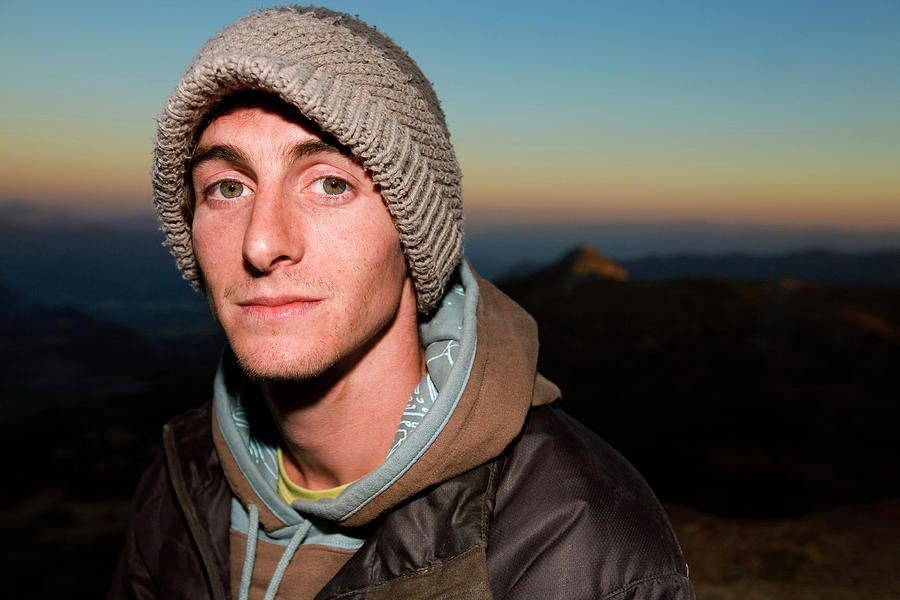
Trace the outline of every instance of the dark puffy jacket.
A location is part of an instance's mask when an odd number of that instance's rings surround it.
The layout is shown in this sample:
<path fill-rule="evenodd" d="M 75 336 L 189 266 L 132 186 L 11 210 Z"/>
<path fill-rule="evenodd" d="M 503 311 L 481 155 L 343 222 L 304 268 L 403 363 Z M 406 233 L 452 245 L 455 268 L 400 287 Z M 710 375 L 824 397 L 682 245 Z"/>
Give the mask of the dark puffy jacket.
<path fill-rule="evenodd" d="M 427 489 L 375 520 L 366 542 L 315 598 L 320 599 L 489 599 L 693 599 L 683 557 L 668 522 L 655 497 L 635 470 L 603 441 L 558 409 L 547 406 L 531 409 L 521 434 L 500 457 Z M 214 450 L 208 405 L 172 420 L 164 431 L 165 458 L 157 461 L 144 477 L 135 496 L 139 499 L 109 598 L 230 598 L 228 541 L 231 493 Z"/>
<path fill-rule="evenodd" d="M 468 279 L 466 299 L 475 314 L 477 330 L 477 345 L 460 398 L 439 435 L 398 479 L 339 525 L 363 530 L 365 541 L 315 598 L 466 599 L 684 599 L 693 597 L 684 560 L 663 510 L 640 475 L 602 440 L 552 405 L 560 390 L 537 373 L 538 340 L 536 324 L 525 311 L 486 281 Z M 228 572 L 236 553 L 229 551 L 232 493 L 241 480 L 229 481 L 234 459 L 227 448 L 217 450 L 210 405 L 173 419 L 164 430 L 164 458 L 157 461 L 140 482 L 127 542 L 111 590 L 111 598 L 228 598 L 235 578 Z"/>

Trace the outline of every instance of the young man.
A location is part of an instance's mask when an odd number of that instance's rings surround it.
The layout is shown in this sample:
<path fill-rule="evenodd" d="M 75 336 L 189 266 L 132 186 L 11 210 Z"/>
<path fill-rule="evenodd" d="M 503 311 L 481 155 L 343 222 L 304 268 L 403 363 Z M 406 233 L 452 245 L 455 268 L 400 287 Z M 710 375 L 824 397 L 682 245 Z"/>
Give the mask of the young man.
<path fill-rule="evenodd" d="M 491 285 L 475 276 L 463 258 L 460 175 L 437 97 L 412 60 L 387 37 L 346 15 L 320 9 L 294 7 L 263 11 L 239 20 L 205 45 L 169 99 L 159 125 L 153 173 L 155 201 L 172 250 L 186 277 L 205 293 L 230 342 L 215 379 L 213 402 L 172 420 L 164 430 L 164 455 L 141 480 L 127 542 L 111 588 L 111 598 L 459 598 L 692 598 L 685 562 L 665 516 L 650 490 L 629 464 L 589 431 L 552 406 L 560 391 L 536 372 L 537 334 L 533 319 Z"/>

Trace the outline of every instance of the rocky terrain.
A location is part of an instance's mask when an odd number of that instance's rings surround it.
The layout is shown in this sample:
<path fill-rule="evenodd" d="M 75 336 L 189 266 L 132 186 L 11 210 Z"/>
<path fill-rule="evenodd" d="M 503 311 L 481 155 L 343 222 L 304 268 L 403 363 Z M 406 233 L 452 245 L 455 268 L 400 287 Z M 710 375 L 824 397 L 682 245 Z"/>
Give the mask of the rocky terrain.
<path fill-rule="evenodd" d="M 726 517 L 678 505 L 667 504 L 666 508 L 682 545 L 699 600 L 896 600 L 900 595 L 900 501 L 896 499 L 851 504 L 822 510 L 788 518 Z"/>

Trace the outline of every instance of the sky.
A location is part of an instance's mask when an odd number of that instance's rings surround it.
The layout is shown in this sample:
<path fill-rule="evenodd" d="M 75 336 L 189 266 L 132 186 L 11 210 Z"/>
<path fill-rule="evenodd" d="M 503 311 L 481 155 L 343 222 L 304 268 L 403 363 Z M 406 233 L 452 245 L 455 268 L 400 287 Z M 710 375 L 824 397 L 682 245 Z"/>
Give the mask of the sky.
<path fill-rule="evenodd" d="M 470 223 L 702 221 L 708 223 L 900 230 L 900 0 L 887 1 L 623 2 L 373 2 L 327 2 L 328 7 L 355 14 L 390 35 L 416 59 L 440 96 L 463 171 L 464 196 Z M 22 203 L 109 214 L 147 213 L 151 210 L 149 174 L 156 115 L 199 47 L 222 27 L 260 5 L 249 2 L 41 2 L 0 0 L 0 175 L 5 183 L 0 203 Z"/>

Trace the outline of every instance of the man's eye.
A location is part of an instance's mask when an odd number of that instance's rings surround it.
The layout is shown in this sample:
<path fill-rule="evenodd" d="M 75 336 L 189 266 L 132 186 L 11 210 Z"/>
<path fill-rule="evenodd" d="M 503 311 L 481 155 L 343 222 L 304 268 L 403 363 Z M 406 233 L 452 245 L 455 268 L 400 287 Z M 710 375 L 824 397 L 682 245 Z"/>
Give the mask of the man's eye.
<path fill-rule="evenodd" d="M 244 186 L 240 182 L 234 181 L 224 181 L 218 184 L 218 189 L 222 196 L 229 199 L 240 197 L 244 191 Z"/>
<path fill-rule="evenodd" d="M 339 178 L 333 177 L 327 177 L 320 180 L 325 194 L 334 195 L 339 195 L 343 193 L 347 190 L 348 186 L 347 182 Z"/>

